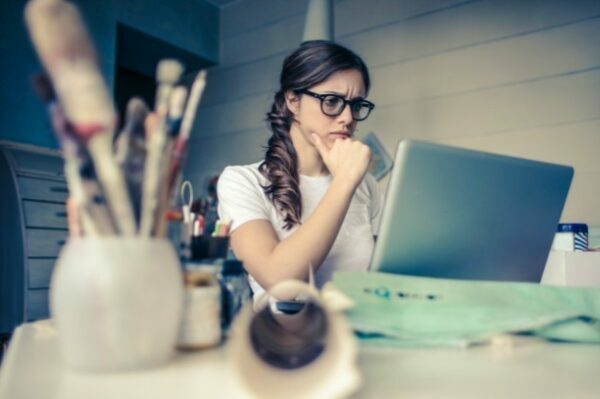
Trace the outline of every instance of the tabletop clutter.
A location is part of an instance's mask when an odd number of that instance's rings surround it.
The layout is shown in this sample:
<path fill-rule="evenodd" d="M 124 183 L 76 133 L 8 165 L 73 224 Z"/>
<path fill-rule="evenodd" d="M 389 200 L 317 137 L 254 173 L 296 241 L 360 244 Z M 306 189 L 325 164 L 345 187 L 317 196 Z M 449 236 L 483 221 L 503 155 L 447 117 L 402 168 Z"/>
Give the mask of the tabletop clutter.
<path fill-rule="evenodd" d="M 181 212 L 169 212 L 167 218 L 171 220 L 170 239 L 177 247 L 184 272 L 185 290 L 184 309 L 177 347 L 183 350 L 201 349 L 219 344 L 228 331 L 231 323 L 244 304 L 250 302 L 252 296 L 243 263 L 229 256 L 229 222 L 218 220 L 214 223 L 207 222 L 206 209 L 199 209 L 197 213 L 192 211 L 193 189 L 191 182 L 185 180 L 181 187 L 181 198 L 182 208 Z M 213 232 L 208 234 L 207 226 L 213 226 Z"/>
<path fill-rule="evenodd" d="M 229 256 L 229 221 L 214 219 L 214 203 L 195 209 L 192 182 L 181 182 L 181 171 L 194 118 L 206 81 L 205 71 L 197 73 L 190 91 L 179 83 L 184 66 L 176 60 L 163 60 L 158 64 L 156 101 L 152 110 L 138 97 L 129 101 L 120 134 L 116 134 L 118 118 L 99 67 L 96 53 L 76 7 L 64 0 L 30 0 L 25 8 L 26 25 L 46 73 L 35 78 L 33 84 L 42 100 L 46 103 L 54 131 L 61 145 L 65 161 L 65 175 L 70 189 L 69 212 L 70 238 L 62 250 L 52 275 L 50 305 L 62 362 L 71 368 L 91 372 L 132 370 L 165 364 L 176 348 L 187 351 L 216 346 L 226 337 L 232 340 L 232 355 L 242 380 L 254 391 L 266 397 L 277 390 L 274 385 L 264 385 L 264 378 L 274 381 L 284 391 L 310 376 L 311 386 L 288 397 L 314 392 L 313 397 L 331 397 L 334 392 L 352 392 L 361 381 L 355 366 L 356 344 L 342 315 L 322 303 L 315 286 L 299 281 L 285 281 L 273 287 L 274 292 L 292 298 L 298 292 L 311 293 L 312 305 L 300 303 L 292 313 L 273 308 L 271 301 L 262 301 L 262 311 L 254 312 L 246 273 L 241 262 Z M 315 326 L 312 313 L 319 314 L 319 334 L 303 336 Z M 278 342 L 263 339 L 271 329 L 283 334 Z M 283 371 L 269 363 L 274 357 L 289 365 Z M 295 359 L 307 355 L 311 365 L 298 364 Z"/>
<path fill-rule="evenodd" d="M 163 60 L 158 64 L 156 101 L 152 110 L 139 98 L 129 100 L 121 134 L 115 135 L 118 119 L 106 85 L 99 70 L 97 57 L 77 10 L 71 3 L 61 0 L 30 0 L 25 8 L 26 23 L 35 48 L 47 74 L 36 78 L 34 85 L 47 107 L 65 159 L 65 173 L 69 187 L 70 238 L 61 252 L 52 275 L 50 307 L 61 359 L 68 368 L 89 372 L 133 370 L 162 365 L 173 356 L 175 348 L 187 351 L 217 346 L 226 338 L 231 341 L 230 357 L 242 386 L 261 397 L 340 397 L 355 391 L 360 384 L 360 374 L 356 366 L 357 346 L 343 315 L 321 297 L 314 284 L 293 280 L 279 282 L 269 292 L 275 297 L 297 298 L 299 292 L 308 295 L 313 301 L 294 303 L 294 310 L 281 309 L 265 297 L 255 312 L 245 271 L 241 262 L 229 256 L 229 221 L 209 220 L 212 212 L 193 209 L 193 188 L 190 182 L 181 182 L 181 170 L 194 117 L 207 79 L 203 70 L 198 73 L 190 90 L 178 83 L 184 67 L 176 60 Z M 304 387 L 290 393 L 289 386 Z"/>

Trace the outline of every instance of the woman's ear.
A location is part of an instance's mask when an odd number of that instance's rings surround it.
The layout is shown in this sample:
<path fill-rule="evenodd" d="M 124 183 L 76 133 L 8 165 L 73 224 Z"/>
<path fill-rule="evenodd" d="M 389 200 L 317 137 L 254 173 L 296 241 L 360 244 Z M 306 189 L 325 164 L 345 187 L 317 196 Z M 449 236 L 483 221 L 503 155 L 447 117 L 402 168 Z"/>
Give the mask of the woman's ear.
<path fill-rule="evenodd" d="M 289 90 L 285 92 L 285 99 L 287 108 L 295 115 L 298 113 L 299 104 L 300 100 L 300 95 L 291 90 Z"/>

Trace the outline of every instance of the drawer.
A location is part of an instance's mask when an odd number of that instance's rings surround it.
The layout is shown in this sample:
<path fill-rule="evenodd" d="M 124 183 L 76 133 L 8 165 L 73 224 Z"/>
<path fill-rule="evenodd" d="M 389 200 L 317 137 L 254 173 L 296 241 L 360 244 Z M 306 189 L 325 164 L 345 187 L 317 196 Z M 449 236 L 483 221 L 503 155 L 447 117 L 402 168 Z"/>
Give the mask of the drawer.
<path fill-rule="evenodd" d="M 28 290 L 27 307 L 27 321 L 49 318 L 49 289 L 36 289 L 34 290 Z"/>
<path fill-rule="evenodd" d="M 27 257 L 49 257 L 56 258 L 63 245 L 65 244 L 68 236 L 68 232 L 64 230 L 29 229 L 26 230 L 27 248 Z"/>
<path fill-rule="evenodd" d="M 30 289 L 35 288 L 49 288 L 52 272 L 56 263 L 56 259 L 28 259 L 28 285 Z"/>
<path fill-rule="evenodd" d="M 20 172 L 41 174 L 45 174 L 51 176 L 64 176 L 64 164 L 62 159 L 59 154 L 53 155 L 34 152 L 14 148 L 16 149 L 10 149 L 10 153 L 14 161 L 16 170 Z"/>
<path fill-rule="evenodd" d="M 50 201 L 65 203 L 68 196 L 68 189 L 65 181 L 48 180 L 24 177 L 19 177 L 18 182 L 20 194 L 22 199 Z"/>
<path fill-rule="evenodd" d="M 67 229 L 67 216 L 66 209 L 64 204 L 46 203 L 30 201 L 23 201 L 23 205 L 25 217 L 25 223 L 26 227 L 59 228 Z"/>

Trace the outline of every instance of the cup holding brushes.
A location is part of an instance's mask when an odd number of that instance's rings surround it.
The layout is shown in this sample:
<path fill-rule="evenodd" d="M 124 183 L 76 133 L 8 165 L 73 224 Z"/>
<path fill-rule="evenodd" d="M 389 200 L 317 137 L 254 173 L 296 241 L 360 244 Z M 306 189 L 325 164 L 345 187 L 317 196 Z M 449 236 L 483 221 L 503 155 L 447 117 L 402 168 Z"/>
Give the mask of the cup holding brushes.
<path fill-rule="evenodd" d="M 50 297 L 50 310 L 57 333 L 59 353 L 64 364 L 73 369 L 88 372 L 108 372 L 149 368 L 164 364 L 174 356 L 182 314 L 184 294 L 183 279 L 178 257 L 171 242 L 165 239 L 118 236 L 95 238 L 89 237 L 70 239 L 61 251 L 52 274 Z"/>

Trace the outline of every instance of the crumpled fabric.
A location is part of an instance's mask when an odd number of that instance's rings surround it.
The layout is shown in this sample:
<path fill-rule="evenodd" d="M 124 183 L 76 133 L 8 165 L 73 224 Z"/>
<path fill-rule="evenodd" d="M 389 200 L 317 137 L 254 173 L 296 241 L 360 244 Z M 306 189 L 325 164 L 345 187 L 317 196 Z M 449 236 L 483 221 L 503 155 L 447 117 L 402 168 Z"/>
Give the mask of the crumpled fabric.
<path fill-rule="evenodd" d="M 488 341 L 501 334 L 527 334 L 541 337 L 545 339 L 569 342 L 600 344 L 600 288 L 561 287 L 519 282 L 496 282 L 440 279 L 371 272 L 339 272 L 334 274 L 333 286 L 353 302 L 353 306 L 345 311 L 350 324 L 361 341 L 366 344 L 411 347 L 463 347 Z"/>

